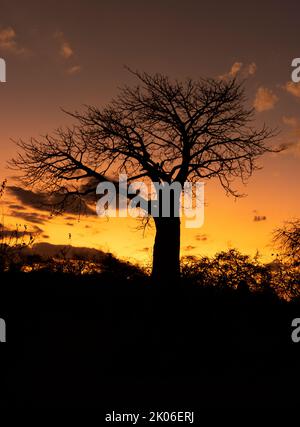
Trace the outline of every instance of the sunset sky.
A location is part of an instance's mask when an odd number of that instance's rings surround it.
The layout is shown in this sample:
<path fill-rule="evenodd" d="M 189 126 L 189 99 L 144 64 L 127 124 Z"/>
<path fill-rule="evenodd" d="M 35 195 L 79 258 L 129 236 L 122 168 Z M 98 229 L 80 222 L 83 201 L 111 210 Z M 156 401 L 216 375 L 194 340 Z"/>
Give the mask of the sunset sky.
<path fill-rule="evenodd" d="M 60 110 L 83 110 L 85 104 L 100 107 L 108 103 L 124 84 L 135 84 L 134 78 L 125 70 L 124 65 L 150 73 L 158 72 L 180 79 L 187 78 L 234 76 L 245 78 L 249 104 L 255 107 L 257 125 L 265 124 L 279 129 L 280 133 L 271 144 L 284 144 L 287 148 L 282 153 L 265 155 L 260 162 L 263 168 L 255 173 L 246 187 L 236 182 L 236 187 L 248 196 L 237 200 L 226 196 L 216 181 L 207 181 L 205 187 L 205 225 L 198 229 L 182 229 L 182 255 L 211 255 L 218 251 L 234 247 L 252 255 L 258 250 L 269 260 L 273 250 L 270 244 L 272 230 L 281 225 L 284 220 L 299 217 L 300 207 L 299 191 L 300 173 L 300 84 L 291 83 L 292 59 L 300 56 L 299 26 L 300 4 L 298 0 L 276 1 L 167 1 L 100 0 L 96 1 L 1 1 L 0 30 L 0 57 L 5 59 L 7 64 L 7 82 L 0 85 L 0 180 L 8 179 L 8 188 L 1 202 L 1 212 L 6 226 L 14 227 L 15 223 L 26 224 L 34 231 L 40 231 L 39 240 L 57 244 L 68 244 L 93 247 L 112 252 L 120 257 L 145 262 L 150 262 L 154 233 L 154 229 L 139 231 L 137 220 L 120 218 L 98 218 L 94 215 L 78 219 L 68 212 L 62 217 L 49 218 L 48 212 L 37 210 L 32 188 L 21 189 L 6 166 L 6 161 L 15 155 L 16 147 L 11 140 L 24 139 L 50 133 L 57 127 L 71 124 L 71 119 Z"/>

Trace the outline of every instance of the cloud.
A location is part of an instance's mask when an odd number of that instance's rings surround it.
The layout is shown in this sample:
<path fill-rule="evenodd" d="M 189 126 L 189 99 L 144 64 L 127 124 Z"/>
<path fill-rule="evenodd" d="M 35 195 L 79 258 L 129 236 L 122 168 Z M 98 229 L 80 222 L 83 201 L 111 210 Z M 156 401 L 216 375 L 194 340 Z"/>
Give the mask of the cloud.
<path fill-rule="evenodd" d="M 61 56 L 66 59 L 70 58 L 73 54 L 74 53 L 68 41 L 67 43 L 66 41 L 61 44 L 60 51 Z"/>
<path fill-rule="evenodd" d="M 282 119 L 283 123 L 291 127 L 297 127 L 297 126 L 299 123 L 298 119 L 294 117 L 290 116 L 291 117 L 285 116 L 283 116 Z"/>
<path fill-rule="evenodd" d="M 208 237 L 207 235 L 203 234 L 197 234 L 195 237 L 196 240 L 199 241 L 207 241 Z"/>
<path fill-rule="evenodd" d="M 74 65 L 67 69 L 66 73 L 71 75 L 75 74 L 78 74 L 81 70 L 81 66 L 79 65 Z"/>
<path fill-rule="evenodd" d="M 191 245 L 188 245 L 182 248 L 184 249 L 182 250 L 187 251 L 191 251 L 195 249 L 196 249 L 196 247 Z"/>
<path fill-rule="evenodd" d="M 40 214 L 35 212 L 30 212 L 16 211 L 12 210 L 11 212 L 10 210 L 10 215 L 15 217 L 19 219 L 22 219 L 28 222 L 30 222 L 36 224 L 44 224 L 49 218 L 49 216 Z"/>
<path fill-rule="evenodd" d="M 300 129 L 298 129 L 298 138 L 295 133 L 295 140 L 294 137 L 290 137 L 290 140 L 282 142 L 279 148 L 283 151 L 280 152 L 283 154 L 292 154 L 298 156 L 300 155 Z"/>
<path fill-rule="evenodd" d="M 59 45 L 59 54 L 64 60 L 69 62 L 71 59 L 75 57 L 75 52 L 71 44 L 66 38 L 63 32 L 62 31 L 58 31 L 54 33 L 54 37 L 57 41 Z M 82 68 L 80 64 L 72 64 L 74 65 L 69 65 L 67 69 L 65 71 L 66 74 L 71 75 L 79 74 Z"/>
<path fill-rule="evenodd" d="M 51 212 L 51 207 L 52 207 L 62 201 L 62 196 L 58 195 L 50 195 L 45 193 L 37 192 L 36 193 L 30 190 L 25 190 L 24 188 L 16 186 L 10 186 L 6 189 L 13 195 L 22 203 L 26 206 L 42 211 Z M 72 198 L 65 206 L 64 212 L 68 214 L 78 214 L 80 213 L 90 215 L 96 215 L 96 212 L 92 209 L 82 199 L 81 201 L 77 198 Z"/>
<path fill-rule="evenodd" d="M 138 251 L 148 253 L 151 248 L 149 247 L 145 247 L 141 249 Z"/>
<path fill-rule="evenodd" d="M 67 41 L 63 32 L 57 31 L 59 32 L 55 32 L 54 37 L 58 40 L 59 44 L 59 54 L 66 60 L 70 58 L 74 55 L 74 51 L 69 42 L 70 41 Z"/>
<path fill-rule="evenodd" d="M 27 53 L 29 51 L 28 50 L 20 46 L 17 40 L 17 35 L 15 31 L 12 27 L 8 27 L 0 29 L 0 49 L 4 50 L 11 53 L 18 55 L 22 55 Z"/>
<path fill-rule="evenodd" d="M 300 98 L 300 85 L 299 83 L 295 83 L 290 81 L 291 82 L 287 82 L 283 88 L 289 93 L 298 98 Z"/>
<path fill-rule="evenodd" d="M 253 75 L 256 73 L 257 67 L 255 62 L 253 62 L 249 64 L 244 66 L 242 62 L 234 62 L 229 70 L 230 71 L 218 77 L 222 80 L 226 80 L 229 79 L 234 78 L 240 73 L 242 73 L 243 77 L 248 77 Z"/>
<path fill-rule="evenodd" d="M 25 207 L 15 204 L 10 204 L 8 205 L 10 209 L 15 210 L 25 210 Z"/>
<path fill-rule="evenodd" d="M 247 65 L 244 71 L 244 75 L 245 77 L 254 75 L 255 74 L 257 70 L 257 66 L 255 62 L 250 63 L 248 66 Z"/>
<path fill-rule="evenodd" d="M 278 97 L 274 94 L 272 90 L 264 87 L 259 87 L 256 93 L 255 99 L 253 104 L 256 111 L 261 112 L 273 109 L 278 100 Z"/>
<path fill-rule="evenodd" d="M 23 237 L 28 237 L 32 236 L 33 237 L 39 235 L 43 232 L 43 230 L 37 226 L 33 226 L 31 229 L 26 226 L 22 226 L 18 225 L 17 226 L 13 228 L 11 227 L 7 227 L 2 224 L 0 224 L 0 234 L 2 239 L 8 239 L 6 240 L 13 239 L 19 239 Z"/>
<path fill-rule="evenodd" d="M 225 74 L 218 77 L 222 80 L 224 80 L 236 77 L 236 76 L 239 72 L 241 69 L 243 64 L 240 62 L 235 62 L 231 67 L 231 68 L 228 73 Z"/>
<path fill-rule="evenodd" d="M 7 187 L 7 189 L 10 193 L 16 197 L 22 203 L 26 206 L 41 210 L 49 210 L 49 208 L 46 208 L 43 204 L 45 201 L 45 195 L 41 193 L 35 193 L 32 191 L 23 189 L 22 187 L 12 186 Z"/>
<path fill-rule="evenodd" d="M 253 219 L 254 222 L 259 222 L 267 220 L 267 217 L 263 215 L 255 215 Z"/>
<path fill-rule="evenodd" d="M 243 64 L 240 62 L 235 62 L 232 66 L 228 74 L 231 77 L 235 77 L 241 69 Z"/>
<path fill-rule="evenodd" d="M 283 123 L 290 128 L 290 130 L 287 134 L 286 139 L 281 145 L 283 149 L 282 153 L 285 154 L 293 154 L 299 157 L 300 153 L 300 120 L 297 118 L 293 116 L 283 116 L 282 119 Z"/>

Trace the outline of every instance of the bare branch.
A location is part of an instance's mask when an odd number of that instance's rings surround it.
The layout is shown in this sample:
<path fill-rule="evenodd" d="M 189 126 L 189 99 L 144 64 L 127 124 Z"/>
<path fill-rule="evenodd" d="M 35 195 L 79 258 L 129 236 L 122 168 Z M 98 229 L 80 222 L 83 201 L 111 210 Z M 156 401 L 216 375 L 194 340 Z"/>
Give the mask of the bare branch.
<path fill-rule="evenodd" d="M 40 140 L 32 139 L 28 142 L 20 141 L 17 144 L 20 150 L 16 158 L 10 161 L 10 168 L 22 172 L 22 179 L 25 184 L 52 193 L 57 193 L 82 198 L 88 195 L 82 193 L 82 185 L 106 180 L 116 183 L 116 177 L 120 172 L 128 174 L 130 182 L 140 179 L 156 182 L 169 182 L 178 181 L 182 184 L 187 180 L 218 178 L 221 184 L 229 194 L 238 195 L 231 186 L 236 178 L 246 181 L 257 167 L 257 159 L 266 152 L 276 151 L 266 143 L 276 132 L 264 126 L 259 130 L 251 126 L 254 116 L 254 111 L 245 107 L 245 97 L 243 85 L 235 80 L 202 79 L 198 80 L 172 81 L 166 76 L 159 74 L 151 75 L 130 70 L 138 80 L 139 84 L 134 87 L 125 87 L 109 105 L 101 110 L 93 106 L 87 106 L 85 113 L 67 113 L 76 120 L 74 128 L 59 129 L 51 136 L 47 135 Z M 144 206 L 148 206 L 148 201 L 144 201 Z"/>

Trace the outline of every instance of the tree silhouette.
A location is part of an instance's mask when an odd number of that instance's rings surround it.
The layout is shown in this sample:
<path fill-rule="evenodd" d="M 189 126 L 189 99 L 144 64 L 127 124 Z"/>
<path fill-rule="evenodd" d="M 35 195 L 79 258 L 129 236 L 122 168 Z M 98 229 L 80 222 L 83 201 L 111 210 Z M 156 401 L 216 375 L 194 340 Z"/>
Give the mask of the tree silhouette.
<path fill-rule="evenodd" d="M 135 87 L 125 87 L 111 104 L 101 110 L 90 105 L 84 113 L 68 113 L 77 121 L 73 128 L 59 129 L 51 136 L 47 135 L 41 140 L 32 139 L 28 142 L 18 141 L 21 150 L 9 165 L 14 169 L 21 170 L 23 183 L 58 196 L 56 209 L 63 212 L 67 204 L 76 199 L 82 200 L 95 193 L 97 182 L 107 180 L 115 183 L 118 172 L 129 175 L 128 184 L 141 179 L 159 183 L 163 186 L 178 182 L 183 186 L 184 182 L 217 178 L 226 192 L 238 196 L 231 183 L 236 178 L 246 180 L 256 168 L 256 159 L 271 149 L 266 142 L 275 132 L 264 126 L 258 130 L 252 126 L 254 111 L 244 105 L 246 100 L 243 85 L 235 80 L 209 79 L 174 81 L 161 74 L 152 75 L 130 71 L 139 81 Z M 155 279 L 169 282 L 178 277 L 180 270 L 180 218 L 174 208 L 169 217 L 158 216 L 154 218 L 156 233 L 154 246 L 152 275 Z M 151 215 L 152 200 L 145 200 L 141 207 Z"/>
<path fill-rule="evenodd" d="M 299 262 L 300 258 L 300 219 L 294 219 L 286 222 L 282 227 L 276 229 L 273 234 L 273 241 L 279 248 L 283 253 L 283 254 L 289 258 L 294 262 Z"/>

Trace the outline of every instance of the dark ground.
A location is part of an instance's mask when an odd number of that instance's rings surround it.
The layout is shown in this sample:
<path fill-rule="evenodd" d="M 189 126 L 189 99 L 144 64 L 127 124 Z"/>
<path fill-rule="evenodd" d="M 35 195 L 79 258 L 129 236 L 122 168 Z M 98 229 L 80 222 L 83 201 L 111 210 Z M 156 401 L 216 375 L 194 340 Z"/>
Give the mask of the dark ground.
<path fill-rule="evenodd" d="M 0 276 L 0 316 L 7 321 L 7 343 L 0 343 L 1 405 L 20 408 L 37 407 L 95 407 L 107 410 L 153 409 L 157 410 L 241 407 L 291 407 L 297 404 L 297 389 L 300 384 L 300 345 L 291 341 L 291 320 L 300 316 L 300 304 L 281 302 L 271 294 L 259 295 L 241 293 L 231 290 L 206 289 L 185 284 L 176 288 L 170 284 L 169 290 L 160 291 L 154 288 L 145 279 L 117 282 L 111 277 L 79 277 L 47 273 L 5 273 Z"/>

